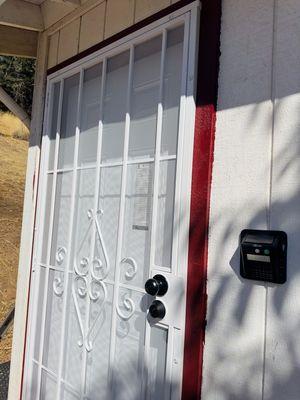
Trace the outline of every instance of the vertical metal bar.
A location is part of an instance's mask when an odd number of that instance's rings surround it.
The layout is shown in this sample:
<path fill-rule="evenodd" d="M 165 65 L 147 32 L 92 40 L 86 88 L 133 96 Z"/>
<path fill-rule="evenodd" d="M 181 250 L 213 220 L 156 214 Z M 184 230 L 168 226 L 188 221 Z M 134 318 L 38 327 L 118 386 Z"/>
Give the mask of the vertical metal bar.
<path fill-rule="evenodd" d="M 163 120 L 163 100 L 164 78 L 165 60 L 167 40 L 167 30 L 164 28 L 162 38 L 161 62 L 160 71 L 160 82 L 158 104 L 157 115 L 156 138 L 156 143 L 154 165 L 154 173 L 153 194 L 152 217 L 151 225 L 150 252 L 150 270 L 154 267 L 155 263 L 156 241 L 157 214 L 158 204 L 159 179 L 161 149 L 162 124 Z M 149 270 L 149 277 L 151 273 Z"/>
<path fill-rule="evenodd" d="M 176 163 L 174 197 L 173 235 L 172 246 L 172 256 L 171 260 L 172 266 L 172 275 L 182 275 L 184 271 L 179 271 L 178 247 L 179 243 L 179 233 L 181 222 L 180 214 L 182 182 L 183 164 L 183 154 L 185 142 L 184 139 L 184 133 L 186 98 L 188 71 L 188 56 L 189 48 L 190 26 L 190 12 L 185 17 L 182 60 L 181 85 L 179 110 L 178 139 Z M 169 384 L 169 390 L 172 389 L 170 386 L 172 379 L 173 354 L 174 350 L 174 326 L 170 325 L 169 328 L 167 348 L 166 371 L 165 379 Z M 165 393 L 166 399 L 169 394 L 166 387 Z M 182 322 L 181 330 L 184 331 L 183 320 Z M 175 230 L 174 227 L 178 227 Z"/>
<path fill-rule="evenodd" d="M 174 342 L 174 327 L 173 325 L 169 325 L 167 335 L 167 344 L 166 355 L 165 376 L 165 380 L 164 395 L 166 399 L 170 397 L 170 393 L 172 384 L 172 364 L 173 360 Z"/>
<path fill-rule="evenodd" d="M 177 269 L 175 273 L 179 276 L 183 277 L 186 290 L 188 257 L 188 245 L 190 217 L 190 205 L 192 172 L 192 161 L 194 137 L 195 113 L 196 107 L 195 98 L 196 94 L 197 70 L 197 59 L 199 20 L 200 4 L 197 4 L 191 11 L 186 14 L 185 21 L 184 50 L 188 49 L 184 62 L 185 67 L 183 72 L 183 76 L 185 81 L 185 91 L 182 95 L 184 102 L 184 111 L 180 118 L 181 149 L 178 150 L 178 165 L 180 159 L 180 164 L 181 168 L 177 170 L 179 180 L 177 177 L 179 205 L 178 218 L 177 222 L 179 239 L 177 247 L 181 246 L 176 258 L 177 263 L 176 265 Z M 181 366 L 178 369 L 177 379 L 180 383 L 177 389 L 177 393 L 181 393 L 184 349 L 184 343 L 182 339 L 182 346 L 180 350 L 181 356 L 177 356 Z M 182 318 L 180 330 L 182 331 L 182 337 L 184 339 L 185 329 L 185 312 Z M 167 361 L 172 365 L 170 359 Z"/>
<path fill-rule="evenodd" d="M 163 101 L 164 79 L 165 61 L 167 41 L 167 31 L 164 27 L 162 34 L 161 62 L 160 69 L 160 81 L 158 102 L 157 115 L 156 138 L 156 143 L 154 163 L 154 171 L 153 194 L 152 214 L 150 246 L 150 255 L 149 276 L 151 276 L 151 271 L 155 265 L 156 238 L 157 216 L 158 201 L 159 181 L 160 160 L 161 152 L 161 141 L 163 117 Z M 146 398 L 149 398 L 149 393 L 147 390 L 148 373 L 147 368 L 149 360 L 150 344 L 151 329 L 150 325 L 146 322 L 145 341 L 144 360 L 143 383 L 143 391 L 146 391 Z"/>
<path fill-rule="evenodd" d="M 40 173 L 42 185 L 42 191 L 38 193 L 37 206 L 37 221 L 39 221 L 34 228 L 35 232 L 35 241 L 33 253 L 32 272 L 32 280 L 30 285 L 33 289 L 31 298 L 30 299 L 28 325 L 29 323 L 28 347 L 25 359 L 25 372 L 24 383 L 30 377 L 32 376 L 32 361 L 34 357 L 34 348 L 33 344 L 36 334 L 37 317 L 36 319 L 38 302 L 38 298 L 40 283 L 40 268 L 36 271 L 37 260 L 40 260 L 42 251 L 42 246 L 38 244 L 42 243 L 42 236 L 44 229 L 44 218 L 43 218 L 46 200 L 46 196 L 48 183 L 48 177 L 46 173 L 46 167 L 49 157 L 49 139 L 47 142 L 46 140 L 48 136 L 46 134 L 49 130 L 50 125 L 49 120 L 52 115 L 54 100 L 54 85 L 48 85 L 46 97 L 46 109 L 44 121 L 44 129 L 41 149 L 42 149 Z M 24 394 L 27 397 L 31 395 L 27 393 L 26 385 L 24 385 L 25 389 Z M 49 102 L 51 102 L 51 106 L 49 106 Z"/>
<path fill-rule="evenodd" d="M 60 359 L 59 364 L 57 383 L 57 394 L 56 399 L 60 400 L 62 382 L 61 384 L 64 356 L 65 352 L 64 349 L 65 341 L 66 319 L 66 315 L 68 300 L 69 277 L 70 277 L 69 271 L 70 267 L 72 242 L 74 220 L 74 216 L 76 199 L 77 177 L 78 152 L 79 148 L 80 122 L 81 106 L 81 102 L 83 82 L 83 77 L 84 71 L 82 66 L 80 72 L 80 76 L 78 92 L 76 125 L 75 136 L 74 156 L 73 161 L 73 172 L 72 189 L 70 211 L 70 221 L 69 228 L 67 250 L 68 248 L 67 257 L 67 261 L 65 266 L 64 275 L 64 283 L 63 304 L 62 319 L 61 340 L 59 354 Z"/>
<path fill-rule="evenodd" d="M 112 316 L 110 349 L 109 358 L 109 383 L 113 386 L 113 376 L 115 355 L 116 337 L 115 333 L 116 331 L 117 316 L 116 309 L 118 304 L 120 273 L 120 268 L 122 253 L 123 235 L 126 194 L 127 166 L 129 141 L 130 121 L 131 97 L 132 80 L 133 74 L 134 52 L 134 45 L 131 43 L 130 50 L 130 54 L 128 78 L 128 82 L 126 106 L 125 130 L 123 156 L 122 179 L 121 186 L 120 203 L 118 227 L 117 248 L 115 274 L 115 283 L 113 295 Z"/>
<path fill-rule="evenodd" d="M 183 48 L 182 63 L 181 86 L 181 94 L 179 108 L 179 112 L 177 156 L 176 170 L 175 174 L 176 180 L 174 196 L 174 208 L 173 227 L 177 227 L 180 226 L 180 205 L 181 179 L 182 173 L 184 138 L 186 99 L 187 86 L 188 68 L 188 52 L 189 48 L 190 26 L 190 12 L 185 17 Z M 179 264 L 178 256 L 179 234 L 179 230 L 173 228 L 173 232 L 172 255 L 171 260 L 173 273 L 181 275 L 178 269 L 178 262 Z"/>
<path fill-rule="evenodd" d="M 95 179 L 94 200 L 93 213 L 94 211 L 94 217 L 97 218 L 97 213 L 100 185 L 101 160 L 102 146 L 103 122 L 103 105 L 105 89 L 106 69 L 107 63 L 107 59 L 105 58 L 102 63 L 101 90 L 100 96 L 99 113 L 98 135 L 97 152 L 95 173 L 96 175 Z M 81 395 L 84 397 L 86 394 L 86 384 L 87 362 L 87 351 L 83 346 L 83 363 L 81 387 Z M 96 225 L 97 224 L 93 223 L 91 233 L 90 255 L 89 260 L 89 270 L 92 266 L 92 260 L 94 255 L 96 240 Z M 85 326 L 85 332 L 87 333 L 89 329 L 90 307 L 90 298 L 87 294 L 86 308 L 87 307 Z M 88 276 L 89 284 L 91 283 L 90 275 Z"/>
<path fill-rule="evenodd" d="M 60 89 L 59 102 L 56 134 L 55 151 L 54 158 L 53 177 L 51 199 L 50 211 L 49 228 L 49 233 L 47 246 L 46 265 L 45 289 L 43 299 L 43 306 L 41 318 L 42 318 L 41 331 L 40 341 L 38 363 L 39 361 L 38 374 L 38 378 L 36 395 L 36 399 L 38 399 L 40 395 L 41 381 L 41 367 L 43 354 L 46 317 L 46 313 L 48 296 L 49 268 L 50 262 L 51 248 L 53 229 L 54 216 L 55 204 L 56 186 L 57 176 L 57 169 L 59 148 L 60 134 L 61 125 L 62 105 L 63 98 L 64 84 L 63 79 L 60 82 Z"/>

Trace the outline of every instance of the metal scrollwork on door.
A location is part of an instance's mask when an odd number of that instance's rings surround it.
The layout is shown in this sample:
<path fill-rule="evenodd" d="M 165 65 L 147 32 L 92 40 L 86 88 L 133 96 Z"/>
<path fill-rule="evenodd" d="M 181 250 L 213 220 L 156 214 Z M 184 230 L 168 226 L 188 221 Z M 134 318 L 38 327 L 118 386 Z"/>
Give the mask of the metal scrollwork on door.
<path fill-rule="evenodd" d="M 52 283 L 54 293 L 59 297 L 60 297 L 63 295 L 64 291 L 64 285 L 63 280 L 59 277 L 58 276 L 53 279 L 53 285 Z M 61 246 L 59 246 L 56 252 L 55 259 L 58 265 L 60 266 L 63 262 L 67 253 L 67 249 L 65 247 Z"/>
<path fill-rule="evenodd" d="M 56 277 L 53 281 L 53 290 L 55 294 L 59 297 L 61 297 L 63 295 L 64 291 L 63 283 L 61 278 L 60 277 Z"/>
<path fill-rule="evenodd" d="M 127 264 L 130 266 L 128 267 L 125 273 L 125 277 L 128 279 L 133 279 L 135 276 L 137 272 L 137 265 L 135 260 L 131 257 L 125 257 L 127 258 L 123 258 L 121 261 L 122 264 Z"/>
<path fill-rule="evenodd" d="M 96 228 L 96 233 L 100 242 L 104 259 L 103 261 L 97 257 L 91 259 L 88 257 L 82 257 L 79 263 L 79 265 L 75 259 L 74 266 L 75 277 L 73 281 L 72 290 L 72 294 L 81 335 L 81 337 L 78 341 L 78 345 L 81 347 L 84 345 L 87 351 L 91 351 L 93 346 L 90 337 L 100 317 L 104 305 L 107 299 L 107 287 L 103 281 L 107 276 L 110 269 L 110 265 L 107 252 L 97 217 L 98 214 L 102 215 L 104 211 L 100 210 L 95 213 L 91 208 L 87 213 L 88 218 L 90 219 L 92 224 L 94 223 Z M 98 310 L 97 315 L 92 323 L 88 322 L 88 326 L 86 327 L 80 310 L 79 299 L 83 299 L 88 297 L 91 302 L 96 302 L 100 299 L 102 300 Z"/>
<path fill-rule="evenodd" d="M 116 306 L 116 310 L 119 317 L 123 319 L 125 321 L 129 320 L 133 315 L 135 311 L 135 304 L 134 302 L 130 297 L 128 293 L 123 296 L 122 300 L 122 304 L 125 311 L 122 311 L 119 305 Z M 137 272 L 137 265 L 135 260 L 131 257 L 126 257 L 121 260 L 121 264 L 127 264 L 128 266 L 126 271 L 125 274 L 126 279 L 130 280 L 134 278 Z"/>
<path fill-rule="evenodd" d="M 67 249 L 64 247 L 62 246 L 58 248 L 56 254 L 56 262 L 59 264 L 57 265 L 61 265 L 63 262 L 67 253 Z"/>
<path fill-rule="evenodd" d="M 122 304 L 126 311 L 124 313 L 120 308 L 118 304 L 116 307 L 117 313 L 119 316 L 121 318 L 126 321 L 130 319 L 133 315 L 135 311 L 135 304 L 133 300 L 129 297 L 129 294 L 125 294 L 125 295 L 123 298 Z"/>
<path fill-rule="evenodd" d="M 102 259 L 98 257 L 91 258 L 86 256 L 81 257 L 80 262 L 75 256 L 74 265 L 74 275 L 71 290 L 80 332 L 80 337 L 77 343 L 79 347 L 84 346 L 89 353 L 93 347 L 91 336 L 102 314 L 103 308 L 108 297 L 107 287 L 104 281 L 107 277 L 110 270 L 110 262 L 98 220 L 98 215 L 103 215 L 103 211 L 99 210 L 95 212 L 90 208 L 87 212 L 87 216 L 91 223 L 88 229 L 88 233 L 94 224 L 96 233 L 102 250 Z M 116 304 L 116 312 L 123 321 L 127 321 L 132 317 L 135 312 L 135 303 L 127 292 L 122 296 L 120 304 Z M 137 265 L 135 260 L 131 257 L 124 257 L 121 262 L 125 269 L 124 275 L 127 280 L 131 280 L 136 276 L 137 270 Z M 88 316 L 83 314 L 80 303 L 82 299 L 89 299 L 89 301 L 95 303 L 100 300 L 97 309 L 97 313 L 92 323 Z M 60 297 L 64 294 L 64 284 L 60 277 L 56 277 L 53 282 L 53 290 L 56 295 Z M 60 266 L 63 262 L 67 252 L 65 247 L 59 247 L 56 254 L 56 261 Z"/>

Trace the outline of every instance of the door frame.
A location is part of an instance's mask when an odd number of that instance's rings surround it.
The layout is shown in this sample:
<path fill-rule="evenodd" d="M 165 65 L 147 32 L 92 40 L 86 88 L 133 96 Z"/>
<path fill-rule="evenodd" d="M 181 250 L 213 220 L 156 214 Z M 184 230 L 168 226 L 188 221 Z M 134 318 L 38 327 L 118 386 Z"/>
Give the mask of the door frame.
<path fill-rule="evenodd" d="M 213 155 L 213 150 L 216 114 L 217 94 L 217 84 L 219 68 L 220 27 L 221 15 L 221 0 L 203 0 L 202 5 L 199 40 L 196 46 L 199 50 L 198 79 L 195 109 L 196 117 L 191 123 L 195 128 L 191 193 L 190 226 L 186 314 L 186 323 L 182 394 L 182 399 L 199 399 L 201 391 L 203 349 L 206 309 L 206 279 L 208 232 L 210 189 Z M 32 255 L 33 231 L 36 209 L 36 197 L 38 184 L 41 130 L 44 101 L 39 100 L 45 97 L 45 87 L 44 76 L 46 69 L 47 42 L 45 33 L 40 36 L 40 57 L 36 82 L 38 86 L 35 92 L 34 98 L 37 105 L 32 111 L 36 113 L 33 117 L 31 140 L 35 153 L 29 156 L 29 160 L 25 193 L 24 211 L 20 261 L 20 269 L 32 264 L 27 255 Z M 23 376 L 30 279 L 30 271 L 22 269 L 19 273 L 11 373 L 10 381 L 9 400 L 13 400 L 22 396 L 21 391 Z M 67 72 L 68 65 L 81 62 L 82 58 L 98 50 L 108 46 L 115 47 L 117 40 L 128 40 L 128 35 L 139 30 L 149 30 L 152 24 L 157 24 L 157 20 L 164 18 L 168 20 L 191 9 L 192 6 L 198 5 L 200 1 L 186 0 L 181 0 L 160 12 L 126 29 L 122 32 L 108 39 L 49 70 L 48 75 L 65 68 Z M 20 336 L 20 327 L 25 334 Z M 29 223 L 26 211 L 30 213 Z M 201 54 L 206 54 L 205 58 L 201 59 Z"/>
<path fill-rule="evenodd" d="M 39 262 L 40 246 L 44 230 L 44 214 L 46 186 L 47 182 L 48 156 L 50 140 L 48 135 L 51 118 L 52 96 L 55 84 L 60 82 L 61 89 L 65 79 L 80 73 L 78 105 L 80 102 L 83 79 L 83 71 L 96 65 L 103 59 L 112 57 L 160 34 L 164 31 L 185 23 L 185 47 L 184 49 L 181 92 L 182 93 L 180 110 L 178 151 L 176 194 L 179 204 L 174 211 L 174 220 L 180 220 L 180 229 L 176 230 L 173 252 L 176 261 L 173 266 L 179 265 L 179 273 L 186 288 L 188 257 L 188 241 L 192 168 L 195 110 L 196 76 L 197 46 L 197 34 L 199 27 L 199 19 L 200 3 L 196 1 L 172 13 L 93 53 L 47 76 L 47 83 L 43 137 L 42 144 L 39 192 L 37 204 L 37 223 L 35 228 L 36 232 L 34 243 L 32 270 L 32 290 L 30 296 L 28 316 L 28 333 L 26 346 L 23 396 L 30 397 L 30 387 L 27 383 L 33 367 L 32 363 L 35 336 L 37 308 L 39 303 L 38 296 L 39 279 L 36 266 Z M 174 346 L 172 339 L 176 329 L 169 330 L 168 353 L 166 372 L 166 381 L 168 382 L 174 379 L 181 383 L 182 379 L 184 353 L 180 350 L 176 351 L 176 363 L 171 356 Z M 181 326 L 180 330 L 182 334 L 182 348 L 184 344 L 185 308 L 185 300 L 182 314 L 178 319 L 178 311 L 173 310 L 175 319 L 180 320 L 180 325 L 171 322 L 172 318 L 169 310 L 167 315 L 171 318 L 170 322 L 165 321 L 166 325 Z M 44 324 L 47 302 L 44 298 L 41 314 L 42 322 L 41 329 L 42 335 L 40 351 L 43 346 Z M 38 369 L 38 388 L 40 387 L 41 371 L 46 370 L 39 355 L 36 365 Z M 59 98 L 59 116 L 62 108 L 62 93 Z M 53 219 L 53 210 L 54 204 L 52 199 L 50 215 Z M 55 158 L 57 158 L 58 146 L 58 141 L 56 141 L 55 150 Z M 175 398 L 180 395 L 181 387 L 177 387 Z M 151 270 L 158 272 L 159 267 L 151 265 Z M 52 198 L 55 197 L 55 185 L 52 189 Z M 64 171 L 73 171 L 73 167 L 65 169 Z M 171 370 L 177 375 L 173 378 L 171 376 Z M 76 128 L 76 138 L 80 128 Z M 56 167 L 54 172 L 61 172 Z M 180 252 L 175 250 L 180 246 Z M 75 187 L 73 182 L 72 194 Z M 146 358 L 148 353 L 146 345 Z M 77 124 L 79 117 L 77 113 Z M 49 224 L 52 226 L 52 219 Z M 51 236 L 50 232 L 48 240 Z"/>

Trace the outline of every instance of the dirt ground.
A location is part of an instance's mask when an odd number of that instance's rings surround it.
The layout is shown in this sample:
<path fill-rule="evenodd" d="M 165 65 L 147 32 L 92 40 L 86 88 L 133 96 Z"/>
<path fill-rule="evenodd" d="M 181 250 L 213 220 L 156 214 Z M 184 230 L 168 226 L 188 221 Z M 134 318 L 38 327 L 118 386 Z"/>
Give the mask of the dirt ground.
<path fill-rule="evenodd" d="M 14 305 L 15 297 L 17 275 L 21 226 L 23 202 L 23 196 L 25 177 L 28 142 L 10 137 L 0 135 L 0 324 Z M 0 342 L 0 363 L 10 360 L 11 347 L 12 343 L 12 327 L 10 327 L 3 339 Z"/>

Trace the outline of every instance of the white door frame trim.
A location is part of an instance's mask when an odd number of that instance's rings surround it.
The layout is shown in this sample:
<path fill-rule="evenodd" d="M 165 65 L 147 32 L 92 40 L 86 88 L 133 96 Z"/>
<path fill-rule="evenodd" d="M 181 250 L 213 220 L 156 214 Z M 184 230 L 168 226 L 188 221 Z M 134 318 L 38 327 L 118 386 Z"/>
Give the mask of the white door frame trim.
<path fill-rule="evenodd" d="M 41 134 L 43 127 L 43 119 L 45 103 L 48 42 L 46 33 L 39 33 L 38 54 L 35 78 L 30 135 L 27 161 L 26 180 L 24 192 L 23 215 L 18 270 L 13 337 L 9 385 L 8 400 L 15 400 L 20 398 L 23 373 L 24 352 L 25 348 L 27 318 L 30 284 L 34 230 L 36 215 L 37 195 L 40 164 Z"/>

